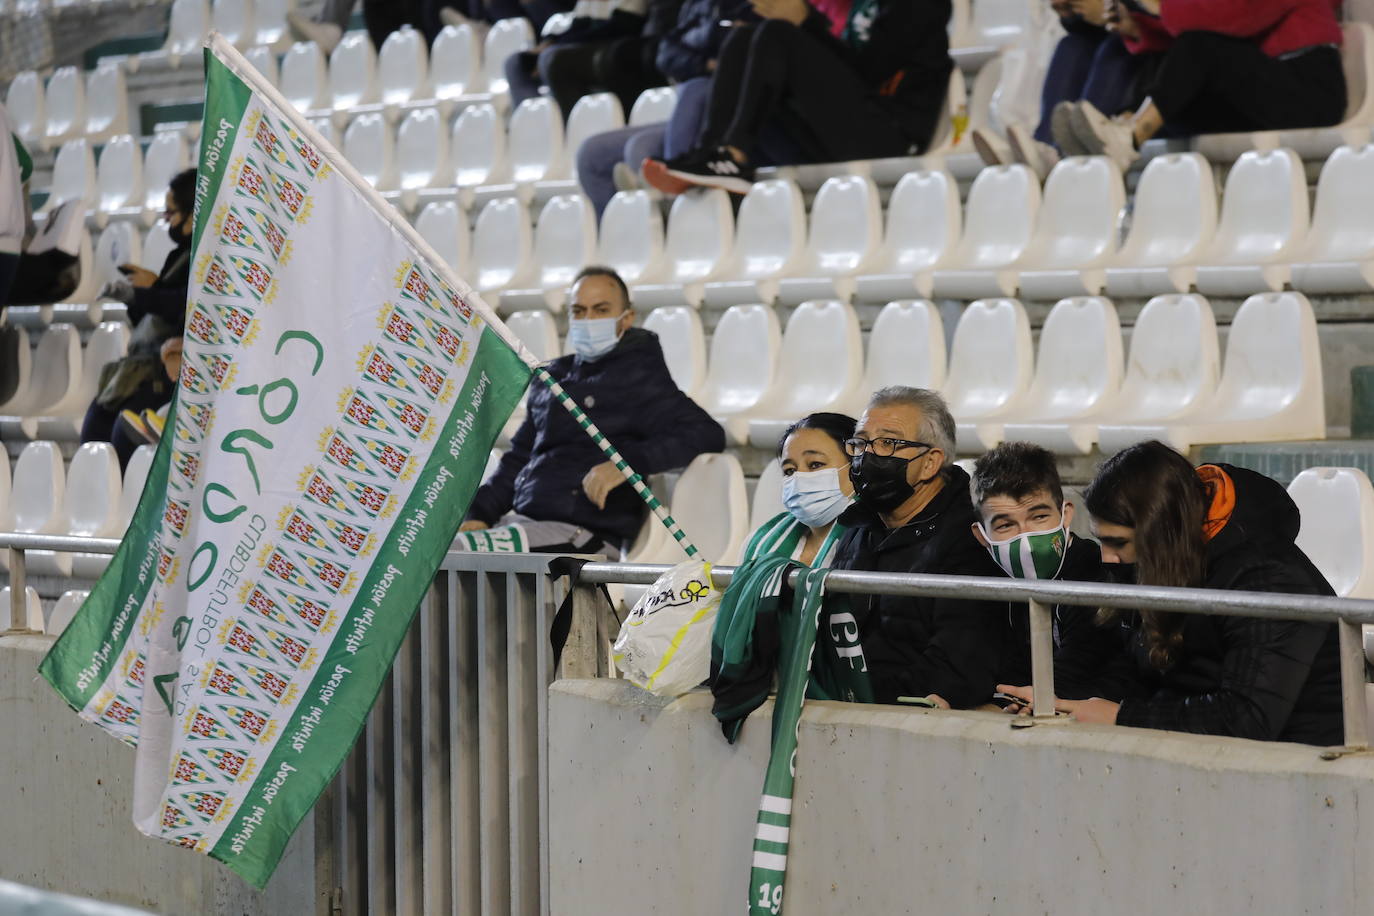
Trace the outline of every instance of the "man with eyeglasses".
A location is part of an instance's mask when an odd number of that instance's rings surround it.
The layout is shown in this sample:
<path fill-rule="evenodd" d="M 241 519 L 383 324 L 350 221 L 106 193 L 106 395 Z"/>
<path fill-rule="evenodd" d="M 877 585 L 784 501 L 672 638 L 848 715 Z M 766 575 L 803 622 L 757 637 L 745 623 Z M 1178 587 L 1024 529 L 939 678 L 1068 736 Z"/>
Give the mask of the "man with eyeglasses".
<path fill-rule="evenodd" d="M 924 389 L 892 385 L 873 394 L 846 449 L 857 504 L 840 518 L 850 529 L 837 547 L 833 569 L 999 577 L 1001 571 L 970 531 L 976 519 L 966 473 L 954 464 L 955 422 L 939 393 Z M 853 643 L 849 663 L 868 672 L 877 702 L 913 702 L 945 708 L 974 708 L 990 700 L 1007 635 L 1005 605 L 996 602 L 896 595 L 849 596 L 850 614 L 832 613 L 827 621 L 839 645 Z"/>

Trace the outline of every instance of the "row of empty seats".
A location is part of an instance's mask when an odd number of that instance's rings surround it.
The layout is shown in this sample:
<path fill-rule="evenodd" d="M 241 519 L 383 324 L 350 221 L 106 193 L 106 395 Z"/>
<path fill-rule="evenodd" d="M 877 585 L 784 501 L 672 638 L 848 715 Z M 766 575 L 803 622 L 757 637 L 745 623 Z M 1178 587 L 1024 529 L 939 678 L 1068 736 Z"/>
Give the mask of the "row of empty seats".
<path fill-rule="evenodd" d="M 169 182 L 174 175 L 192 164 L 193 149 L 180 129 L 157 131 L 145 146 L 137 137 L 125 134 L 113 137 L 101 147 L 98 162 L 92 142 L 84 138 L 70 141 L 61 146 L 54 159 L 48 199 L 35 215 L 43 215 L 65 201 L 80 201 L 83 208 L 90 211 L 90 223 L 99 227 L 113 218 L 133 219 L 150 226 L 162 212 Z"/>
<path fill-rule="evenodd" d="M 0 438 L 11 441 L 45 439 L 76 441 L 84 415 L 98 392 L 98 383 L 103 367 L 125 355 L 130 335 L 127 321 L 102 322 L 91 334 L 83 349 L 77 328 L 70 324 L 52 324 L 42 331 L 35 346 L 31 349 L 27 329 L 14 327 L 5 339 L 6 350 L 0 357 L 7 361 L 13 360 L 13 388 L 0 403 Z"/>
<path fill-rule="evenodd" d="M 67 590 L 54 602 L 51 608 L 45 608 L 36 589 L 30 586 L 25 592 L 25 608 L 28 630 L 53 636 L 59 636 L 71 621 L 90 592 L 83 590 Z M 0 589 L 0 621 L 4 622 L 0 630 L 7 629 L 10 620 L 11 588 L 6 586 Z"/>

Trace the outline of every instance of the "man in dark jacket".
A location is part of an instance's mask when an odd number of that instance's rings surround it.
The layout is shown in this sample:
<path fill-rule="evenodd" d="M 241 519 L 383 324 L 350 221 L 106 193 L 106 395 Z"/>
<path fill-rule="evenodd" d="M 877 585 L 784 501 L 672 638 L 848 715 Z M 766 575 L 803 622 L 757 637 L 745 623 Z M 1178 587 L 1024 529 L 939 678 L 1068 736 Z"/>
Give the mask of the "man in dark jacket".
<path fill-rule="evenodd" d="M 850 474 L 858 504 L 839 518 L 850 530 L 838 546 L 832 568 L 889 572 L 999 577 L 1001 571 L 971 533 L 975 519 L 966 472 L 952 464 L 956 426 L 942 398 L 934 391 L 893 385 L 874 393 L 846 449 L 851 457 Z M 972 708 L 990 700 L 1007 634 L 1005 604 L 996 602 L 887 595 L 850 597 L 861 653 L 851 660 L 869 673 L 876 701 L 891 703 L 902 697 L 923 697 L 945 708 Z"/>
<path fill-rule="evenodd" d="M 614 559 L 639 530 L 646 507 L 611 461 L 607 461 L 598 446 L 543 384 L 529 388 L 527 415 L 491 478 L 478 490 L 461 529 L 459 546 L 474 550 L 603 553 Z M 547 368 L 637 473 L 646 475 L 683 467 L 699 454 L 724 450 L 725 438 L 721 427 L 673 383 L 655 333 L 633 327 L 634 315 L 623 280 L 610 268 L 588 267 L 582 271 L 572 285 L 569 342 L 575 353 L 553 360 Z"/>

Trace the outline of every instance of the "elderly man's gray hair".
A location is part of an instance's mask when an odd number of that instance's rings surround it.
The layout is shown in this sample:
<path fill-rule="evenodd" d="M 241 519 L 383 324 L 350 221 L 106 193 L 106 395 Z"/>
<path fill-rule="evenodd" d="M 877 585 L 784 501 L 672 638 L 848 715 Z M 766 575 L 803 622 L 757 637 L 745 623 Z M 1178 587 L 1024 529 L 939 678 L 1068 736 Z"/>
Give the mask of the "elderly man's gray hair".
<path fill-rule="evenodd" d="M 916 435 L 918 440 L 940 449 L 943 454 L 943 467 L 948 468 L 953 462 L 955 457 L 956 423 L 942 396 L 934 390 L 893 384 L 878 390 L 869 398 L 867 409 L 900 406 L 912 407 L 920 411 L 921 421 Z"/>

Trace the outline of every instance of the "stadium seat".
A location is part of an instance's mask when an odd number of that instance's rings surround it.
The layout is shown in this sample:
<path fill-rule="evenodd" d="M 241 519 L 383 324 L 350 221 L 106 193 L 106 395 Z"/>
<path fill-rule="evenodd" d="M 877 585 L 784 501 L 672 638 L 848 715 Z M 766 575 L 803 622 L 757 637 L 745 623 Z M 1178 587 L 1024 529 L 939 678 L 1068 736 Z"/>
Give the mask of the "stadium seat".
<path fill-rule="evenodd" d="M 603 92 L 586 95 L 577 101 L 569 115 L 566 126 L 564 146 L 569 159 L 574 159 L 579 148 L 586 139 L 596 134 L 625 127 L 625 117 L 620 101 L 613 93 Z"/>
<path fill-rule="evenodd" d="M 118 269 L 121 264 L 130 263 L 141 266 L 145 263 L 142 254 L 142 240 L 135 225 L 126 221 L 119 221 L 111 224 L 102 232 L 95 245 L 94 254 L 94 267 L 97 273 L 97 281 L 103 285 L 122 276 Z"/>
<path fill-rule="evenodd" d="M 1374 143 L 1357 147 L 1342 146 L 1334 151 L 1323 166 L 1318 182 L 1311 228 L 1292 266 L 1292 285 L 1308 294 L 1369 292 L 1374 286 Z"/>
<path fill-rule="evenodd" d="M 536 182 L 564 178 L 567 174 L 567 163 L 563 147 L 563 119 L 558 107 L 551 97 L 542 96 L 525 100 L 516 109 L 510 120 L 508 128 L 508 150 L 511 166 L 511 178 L 518 185 L 531 185 Z"/>
<path fill-rule="evenodd" d="M 771 519 L 786 510 L 782 500 L 782 491 L 783 475 L 779 459 L 774 458 L 765 465 L 757 480 L 751 504 L 750 519 L 750 531 L 756 531 Z"/>
<path fill-rule="evenodd" d="M 1211 166 L 1199 153 L 1175 153 L 1152 158 L 1141 173 L 1134 198 L 1132 221 L 1126 240 L 1106 269 L 1106 291 L 1111 295 L 1138 297 L 1188 292 L 1197 278 L 1197 264 L 1215 237 L 1217 222 L 1217 196 Z"/>
<path fill-rule="evenodd" d="M 1123 369 L 1122 337 L 1116 310 L 1109 300 L 1096 296 L 1067 298 L 1054 305 L 1041 329 L 1034 378 L 1015 415 L 1003 426 L 1005 439 L 1030 441 L 1063 455 L 1089 454 L 1098 435 L 1097 415 L 1111 412 L 1122 383 Z"/>
<path fill-rule="evenodd" d="M 273 87 L 280 84 L 280 72 L 276 53 L 270 45 L 260 44 L 252 47 L 243 53 L 245 58 Z"/>
<path fill-rule="evenodd" d="M 1216 237 L 1211 246 L 1202 254 L 1195 284 L 1203 294 L 1238 296 L 1255 292 L 1282 290 L 1291 277 L 1291 264 L 1308 230 L 1309 208 L 1306 178 L 1301 160 L 1292 150 L 1278 149 L 1266 152 L 1250 151 L 1241 155 L 1228 173 Z"/>
<path fill-rule="evenodd" d="M 545 362 L 560 356 L 560 341 L 555 318 L 547 310 L 539 309 L 513 313 L 504 322 L 539 361 Z"/>
<path fill-rule="evenodd" d="M 650 192 L 642 190 L 616 192 L 601 216 L 597 261 L 613 268 L 630 287 L 661 280 L 666 267 L 666 260 L 662 214 Z"/>
<path fill-rule="evenodd" d="M 428 49 L 423 34 L 414 28 L 406 26 L 394 31 L 385 39 L 377 58 L 377 74 L 381 103 L 390 106 L 399 106 L 416 99 L 431 98 Z"/>
<path fill-rule="evenodd" d="M 961 46 L 951 46 L 950 56 L 960 67 L 971 71 L 976 70 L 1004 49 L 1020 42 L 1028 36 L 1035 25 L 1032 13 L 1033 4 L 1025 0 L 973 0 L 966 40 L 968 44 Z"/>
<path fill-rule="evenodd" d="M 783 304 L 795 304 L 814 298 L 836 298 L 847 301 L 854 297 L 856 276 L 874 267 L 882 250 L 882 209 L 877 184 L 867 176 L 836 176 L 825 180 L 812 205 L 805 259 L 799 270 L 800 276 L 781 278 L 778 297 Z"/>
<path fill-rule="evenodd" d="M 105 144 L 97 168 L 98 209 L 107 215 L 129 208 L 135 208 L 138 214 L 142 214 L 146 198 L 143 175 L 143 154 L 138 139 L 126 134 L 115 137 Z M 166 187 L 165 183 L 161 189 L 165 195 Z"/>
<path fill-rule="evenodd" d="M 55 205 L 69 200 L 81 201 L 81 209 L 87 209 L 96 199 L 96 173 L 94 157 L 89 143 L 84 139 L 75 139 L 67 142 L 59 149 L 54 161 L 50 186 L 50 196 L 40 212 L 50 211 Z"/>
<path fill-rule="evenodd" d="M 119 134 L 126 134 L 130 129 L 127 89 L 123 66 L 115 62 L 105 61 L 87 75 L 85 90 L 86 119 L 84 134 L 93 142 Z"/>
<path fill-rule="evenodd" d="M 628 121 L 629 126 L 641 126 L 669 121 L 677 101 L 677 90 L 672 85 L 647 89 L 641 92 L 631 109 Z"/>
<path fill-rule="evenodd" d="M 669 306 L 652 310 L 643 320 L 643 327 L 657 334 L 670 373 L 677 387 L 689 396 L 695 398 L 704 385 L 706 374 L 706 343 L 700 315 L 696 310 L 683 306 Z"/>
<path fill-rule="evenodd" d="M 127 529 L 140 501 L 156 450 L 153 445 L 141 445 L 135 451 L 124 470 L 121 492 L 120 509 L 121 528 Z"/>
<path fill-rule="evenodd" d="M 256 35 L 253 41 L 254 45 L 268 48 L 274 55 L 283 51 L 291 44 L 291 38 L 286 16 L 294 4 L 295 0 L 255 0 L 254 13 Z"/>
<path fill-rule="evenodd" d="M 781 345 L 781 331 L 776 312 L 769 306 L 745 305 L 728 308 L 720 317 L 710 341 L 708 370 L 702 395 L 696 400 L 724 427 L 731 445 L 742 445 L 747 441 L 749 416 L 768 395 L 774 384 Z"/>
<path fill-rule="evenodd" d="M 445 26 L 436 37 L 430 52 L 430 70 L 434 96 L 440 100 L 449 101 L 486 90 L 486 86 L 482 71 L 481 40 L 470 25 Z"/>
<path fill-rule="evenodd" d="M 141 247 L 142 267 L 159 273 L 167 257 L 176 247 L 170 237 L 165 219 L 159 219 L 147 232 L 143 238 Z"/>
<path fill-rule="evenodd" d="M 948 373 L 943 391 L 948 405 L 957 422 L 957 446 L 960 453 L 979 453 L 996 446 L 1002 439 L 1002 426 L 1019 405 L 1033 378 L 1033 350 L 1029 321 L 1023 305 L 1014 298 L 980 299 L 967 306 L 956 328 L 950 351 Z"/>
<path fill-rule="evenodd" d="M 483 294 L 529 285 L 535 274 L 532 254 L 533 242 L 528 210 L 522 202 L 514 198 L 497 198 L 486 204 L 479 213 L 472 236 L 472 250 L 474 285 Z"/>
<path fill-rule="evenodd" d="M 19 416 L 26 409 L 32 382 L 32 353 L 28 331 L 25 327 L 14 324 L 13 317 L 18 310 L 14 307 L 8 307 L 6 317 L 8 328 L 0 324 L 0 342 L 5 347 L 0 353 L 0 373 L 6 393 L 4 401 L 0 401 L 0 414 Z"/>
<path fill-rule="evenodd" d="M 164 62 L 172 68 L 179 67 L 184 59 L 194 56 L 198 57 L 202 49 L 204 37 L 209 30 L 212 20 L 209 0 L 173 0 L 170 11 L 167 40 L 161 50 L 143 53 L 139 58 L 151 62 Z"/>
<path fill-rule="evenodd" d="M 496 184 L 507 180 L 510 175 L 505 130 L 496 108 L 487 102 L 466 107 L 454 122 L 451 135 L 450 153 L 455 169 L 455 185 L 468 193 L 477 187 Z"/>
<path fill-rule="evenodd" d="M 16 397 L 5 405 L 7 415 L 0 418 L 0 430 L 5 438 L 34 438 L 37 416 L 47 412 L 67 399 L 80 382 L 81 356 L 80 340 L 75 327 L 69 324 L 53 324 L 43 331 L 33 352 L 30 374 L 26 388 L 16 393 Z"/>
<path fill-rule="evenodd" d="M 99 379 L 106 365 L 126 355 L 131 332 L 128 323 L 122 319 L 103 322 L 92 332 L 81 352 L 77 381 L 62 401 L 46 408 L 41 416 L 26 418 L 27 438 L 72 442 L 78 439 L 85 413 L 99 391 Z"/>
<path fill-rule="evenodd" d="M 364 31 L 346 32 L 329 57 L 329 90 L 333 109 L 338 112 L 346 112 L 356 107 L 373 103 L 378 100 L 377 56 L 370 39 Z"/>
<path fill-rule="evenodd" d="M 697 456 L 682 473 L 673 492 L 670 512 L 689 539 L 698 547 L 701 558 L 717 564 L 732 564 L 737 562 L 749 533 L 749 505 L 743 472 L 736 456 L 726 453 L 705 453 Z M 685 551 L 670 536 L 664 540 L 674 563 L 686 559 Z"/>
<path fill-rule="evenodd" d="M 864 378 L 853 406 L 855 412 L 861 411 L 868 396 L 878 389 L 892 385 L 902 385 L 939 390 L 945 381 L 947 356 L 942 318 L 934 304 L 926 300 L 899 300 L 886 304 L 878 314 L 869 336 Z"/>
<path fill-rule="evenodd" d="M 85 82 L 80 70 L 73 66 L 64 66 L 54 71 L 47 84 L 45 99 L 47 116 L 46 139 L 49 146 L 56 146 L 68 140 L 83 137 L 86 127 Z"/>
<path fill-rule="evenodd" d="M 88 596 L 90 592 L 83 590 L 67 590 L 59 597 L 48 617 L 44 629 L 47 634 L 53 636 L 59 636 L 64 631 Z"/>
<path fill-rule="evenodd" d="M 466 216 L 454 199 L 427 203 L 415 219 L 414 226 L 419 233 L 453 270 L 461 275 L 466 273 L 470 257 L 470 235 Z"/>
<path fill-rule="evenodd" d="M 79 447 L 72 458 L 67 474 L 68 534 L 75 537 L 110 538 L 122 535 L 119 512 L 122 486 L 119 461 L 112 445 L 104 442 L 88 442 Z M 76 553 L 72 555 L 73 575 L 82 578 L 96 578 L 103 572 L 110 559 L 108 555 Z"/>
<path fill-rule="evenodd" d="M 27 613 L 27 629 L 40 633 L 45 632 L 41 600 L 37 590 L 30 586 L 25 589 L 25 605 Z M 0 632 L 8 630 L 12 620 L 12 613 L 11 609 L 12 593 L 11 587 L 7 585 L 0 589 Z M 34 552 L 29 552 L 28 556 L 33 556 Z"/>
<path fill-rule="evenodd" d="M 280 89 L 282 94 L 298 111 L 305 112 L 323 109 L 329 105 L 329 79 L 325 56 L 314 42 L 299 42 L 292 45 L 281 62 Z"/>
<path fill-rule="evenodd" d="M 1023 296 L 1030 299 L 1055 299 L 1068 296 L 1097 295 L 1105 286 L 1105 266 L 1116 252 L 1119 238 L 1119 225 L 1126 202 L 1125 188 L 1119 168 L 1106 156 L 1065 158 L 1055 166 L 1047 179 L 1033 239 L 1021 262 L 1020 287 Z"/>
<path fill-rule="evenodd" d="M 65 534 L 68 527 L 65 498 L 65 475 L 61 454 L 54 442 L 30 442 L 21 452 L 14 468 L 12 487 L 14 511 L 14 531 L 23 534 Z M 71 555 L 44 551 L 27 551 L 27 571 L 32 575 L 55 575 L 67 577 L 71 575 Z"/>
<path fill-rule="evenodd" d="M 10 461 L 7 455 L 0 462 L 0 531 L 14 531 Z M 9 549 L 0 549 L 0 569 L 8 570 Z M 4 615 L 4 610 L 0 606 L 0 620 Z"/>
<path fill-rule="evenodd" d="M 860 386 L 864 376 L 862 335 L 856 312 L 847 304 L 832 300 L 804 302 L 791 313 L 783 336 L 777 376 L 771 397 L 754 411 L 748 427 L 749 442 L 757 448 L 772 449 L 786 427 L 798 418 L 812 412 L 825 411 L 845 412 L 862 397 Z"/>
<path fill-rule="evenodd" d="M 552 311 L 560 311 L 567 299 L 568 289 L 577 273 L 591 261 L 596 248 L 596 220 L 591 205 L 583 195 L 575 193 L 555 196 L 541 210 L 534 233 L 533 248 L 536 287 L 528 290 L 509 290 L 501 292 L 501 307 L 505 310 L 542 306 Z"/>
<path fill-rule="evenodd" d="M 373 112 L 360 115 L 353 119 L 344 134 L 343 155 L 376 190 L 387 191 L 395 187 L 397 178 L 395 150 L 395 144 L 391 129 L 382 114 Z"/>
<path fill-rule="evenodd" d="M 160 215 L 164 208 L 166 194 L 171 178 L 189 165 L 187 144 L 181 130 L 165 130 L 156 132 L 143 157 L 142 172 L 144 192 L 143 207 L 148 218 L 155 219 Z"/>
<path fill-rule="evenodd" d="M 772 303 L 777 300 L 780 278 L 796 273 L 804 262 L 806 239 L 806 219 L 804 202 L 800 188 L 790 179 L 770 179 L 754 183 L 741 204 L 737 218 L 732 272 L 721 279 L 707 282 L 704 288 L 704 304 L 717 307 L 756 302 Z"/>
<path fill-rule="evenodd" d="M 856 279 L 857 299 L 867 302 L 884 302 L 916 296 L 929 297 L 932 293 L 934 269 L 946 262 L 959 242 L 962 222 L 958 185 L 949 173 L 941 171 L 914 171 L 904 176 L 895 187 L 889 200 L 885 239 L 878 263 L 871 273 L 865 272 Z"/>
<path fill-rule="evenodd" d="M 728 193 L 720 189 L 706 189 L 679 195 L 674 201 L 670 211 L 666 242 L 667 265 L 663 281 L 641 284 L 635 291 L 635 301 L 647 306 L 685 304 L 700 307 L 704 294 L 704 283 L 722 276 L 729 276 L 733 266 L 734 220 Z"/>
<path fill-rule="evenodd" d="M 963 236 L 945 264 L 933 272 L 933 293 L 939 297 L 970 298 L 982 296 L 1009 296 L 1015 293 L 1018 283 L 1018 263 L 1030 245 L 1040 203 L 1040 186 L 1030 167 L 1018 164 L 985 168 L 979 173 L 970 190 L 966 207 Z"/>
<path fill-rule="evenodd" d="M 1301 521 L 1297 544 L 1322 573 L 1339 597 L 1368 599 L 1374 596 L 1374 488 L 1363 471 L 1349 467 L 1315 467 L 1302 470 L 1286 488 L 1299 509 Z M 1365 639 L 1366 654 L 1374 647 L 1374 629 L 1367 628 Z"/>
<path fill-rule="evenodd" d="M 35 70 L 26 70 L 15 75 L 7 90 L 5 105 L 16 134 L 27 143 L 32 144 L 42 141 L 46 134 L 47 123 L 44 82 Z"/>
<path fill-rule="evenodd" d="M 419 108 L 409 112 L 398 127 L 396 145 L 397 168 L 400 189 L 412 193 L 432 188 L 451 188 L 453 184 L 453 170 L 449 154 L 449 130 L 436 108 Z M 414 209 L 414 199 L 407 201 L 407 209 Z"/>
<path fill-rule="evenodd" d="M 213 0 L 211 19 L 212 26 L 224 38 L 241 51 L 255 43 L 257 36 L 255 20 L 254 0 Z"/>
<path fill-rule="evenodd" d="M 483 75 L 487 91 L 498 97 L 508 98 L 508 88 L 504 70 L 505 61 L 511 54 L 529 49 L 535 42 L 532 26 L 528 20 L 523 18 L 509 18 L 494 23 L 485 38 L 483 56 Z"/>

